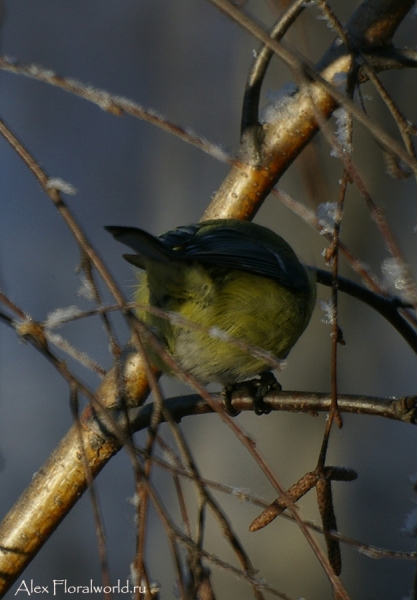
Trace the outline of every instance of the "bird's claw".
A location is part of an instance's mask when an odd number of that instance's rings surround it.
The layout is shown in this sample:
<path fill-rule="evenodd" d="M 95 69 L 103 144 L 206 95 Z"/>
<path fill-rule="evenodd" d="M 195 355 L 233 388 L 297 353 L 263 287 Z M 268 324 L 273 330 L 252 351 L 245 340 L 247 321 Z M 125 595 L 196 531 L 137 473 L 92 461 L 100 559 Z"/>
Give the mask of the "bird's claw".
<path fill-rule="evenodd" d="M 269 414 L 271 411 L 271 407 L 265 403 L 264 398 L 271 390 L 280 390 L 283 388 L 276 379 L 272 372 L 268 371 L 260 374 L 259 379 L 255 379 L 250 382 L 254 387 L 255 392 L 254 395 L 254 411 L 256 415 Z"/>
<path fill-rule="evenodd" d="M 276 379 L 272 372 L 268 371 L 260 374 L 259 378 L 237 383 L 225 385 L 221 393 L 222 398 L 225 406 L 226 412 L 231 416 L 237 416 L 240 412 L 233 407 L 232 402 L 232 395 L 234 391 L 240 390 L 253 398 L 253 407 L 256 415 L 267 414 L 271 412 L 271 408 L 265 403 L 264 398 L 269 391 L 276 390 L 280 390 L 283 388 Z"/>

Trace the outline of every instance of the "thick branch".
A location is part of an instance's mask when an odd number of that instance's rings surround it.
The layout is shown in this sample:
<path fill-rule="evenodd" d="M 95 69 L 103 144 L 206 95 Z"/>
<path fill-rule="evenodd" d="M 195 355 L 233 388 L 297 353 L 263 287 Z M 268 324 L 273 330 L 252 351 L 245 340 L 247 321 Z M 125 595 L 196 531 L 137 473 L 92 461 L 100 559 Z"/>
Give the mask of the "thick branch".
<path fill-rule="evenodd" d="M 123 444 L 126 439 L 121 428 L 116 435 L 110 433 L 110 418 L 106 420 L 106 434 L 103 427 L 99 429 L 92 419 L 91 409 L 86 409 L 80 420 L 80 425 L 76 424 L 71 428 L 3 520 L 0 526 L 0 597 L 3 597 L 18 576 L 33 558 L 87 488 L 88 480 L 94 478 Z M 144 397 L 148 389 L 147 383 L 138 353 L 128 345 L 121 360 L 127 384 L 126 394 L 134 393 L 136 397 Z M 113 406 L 118 395 L 117 368 L 112 368 L 97 391 L 96 396 L 104 406 Z"/>
<path fill-rule="evenodd" d="M 86 487 L 89 476 L 94 477 L 118 449 L 121 442 L 90 428 L 85 413 L 82 427 L 73 427 L 37 474 L 0 526 L 0 598 L 4 595 L 81 495 Z M 336 99 L 319 82 L 312 82 L 301 89 L 289 102 L 282 116 L 282 121 L 266 128 L 260 160 L 253 162 L 253 148 L 242 147 L 242 163 L 232 168 L 205 214 L 205 218 L 231 217 L 238 218 L 252 218 L 263 200 L 282 174 L 318 130 L 316 110 L 326 119 L 338 105 Z M 361 5 L 348 25 L 348 33 L 358 47 L 365 49 L 372 45 L 380 46 L 389 43 L 395 31 L 413 3 L 411 0 L 368 0 Z M 146 378 L 137 352 L 128 351 L 120 362 L 129 396 L 138 403 L 142 402 L 147 392 Z M 331 48 L 320 66 L 321 76 L 330 82 L 338 72 L 348 73 L 352 67 L 351 57 Z M 96 394 L 103 404 L 110 406 L 115 404 L 119 388 L 116 368 L 110 372 Z M 306 408 L 307 398 L 297 395 L 292 397 L 294 410 L 328 410 L 328 404 L 322 399 Z M 252 401 L 235 396 L 236 407 L 242 409 Z M 192 411 L 208 412 L 198 400 Z M 396 419 L 392 408 L 384 407 L 384 415 Z M 410 409 L 411 419 L 401 418 L 413 423 L 414 404 Z M 84 469 L 83 456 L 88 461 L 89 472 Z M 364 412 L 365 408 L 358 405 L 356 412 Z M 338 409 L 344 410 L 342 398 Z"/>
<path fill-rule="evenodd" d="M 343 74 L 347 79 L 356 67 L 355 57 L 348 54 L 343 46 L 333 45 L 317 66 L 317 71 L 303 66 L 300 73 L 313 78 L 317 72 L 320 80 L 335 85 L 333 93 L 319 81 L 313 79 L 309 84 L 304 83 L 296 94 L 287 100 L 275 123 L 269 123 L 256 133 L 250 132 L 251 138 L 247 136 L 242 139 L 241 152 L 242 164 L 233 165 L 205 213 L 203 218 L 232 218 L 253 219 L 263 200 L 306 145 L 319 130 L 317 115 L 323 120 L 328 119 L 339 104 L 337 97 L 342 96 L 336 85 Z M 401 22 L 414 3 L 413 0 L 367 0 L 357 10 L 346 27 L 347 37 L 354 42 L 356 51 L 366 53 L 372 48 L 379 48 L 390 44 L 393 35 Z M 300 61 L 291 53 L 275 41 L 238 9 L 223 0 L 209 0 L 268 45 L 295 71 L 300 70 Z M 398 145 L 398 149 L 403 156 L 404 150 Z M 361 113 L 352 107 L 359 118 Z M 260 139 L 260 147 L 255 147 Z"/>

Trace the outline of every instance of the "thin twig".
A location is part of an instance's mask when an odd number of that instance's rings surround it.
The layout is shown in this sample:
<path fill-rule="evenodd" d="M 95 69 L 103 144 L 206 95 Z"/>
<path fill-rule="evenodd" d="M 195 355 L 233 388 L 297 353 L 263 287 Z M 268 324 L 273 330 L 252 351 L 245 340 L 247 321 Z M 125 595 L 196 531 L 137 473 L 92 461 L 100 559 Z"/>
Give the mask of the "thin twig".
<path fill-rule="evenodd" d="M 273 51 L 268 45 L 264 44 L 260 51 L 258 51 L 251 67 L 248 77 L 244 94 L 241 123 L 241 134 L 249 127 L 259 125 L 259 105 L 261 89 L 270 61 L 273 55 Z M 271 30 L 270 37 L 276 40 L 280 40 L 285 34 L 297 18 L 306 7 L 306 0 L 294 0 L 281 16 Z"/>
<path fill-rule="evenodd" d="M 219 145 L 211 142 L 188 128 L 174 123 L 152 109 L 146 109 L 134 101 L 108 92 L 71 78 L 66 78 L 56 74 L 48 68 L 44 68 L 35 64 L 21 64 L 4 56 L 0 57 L 0 69 L 43 82 L 78 96 L 96 105 L 102 109 L 116 116 L 129 115 L 149 123 L 200 149 L 214 158 L 218 160 L 232 164 L 234 159 Z"/>
<path fill-rule="evenodd" d="M 378 142 L 395 154 L 415 171 L 417 170 L 417 161 L 409 155 L 397 141 L 365 114 L 335 86 L 328 82 L 305 58 L 299 57 L 297 53 L 275 40 L 251 17 L 247 15 L 227 0 L 207 0 L 211 3 L 272 50 L 295 73 L 304 74 L 306 80 L 311 80 L 317 83 L 338 103 L 346 108 L 354 118 L 364 126 Z M 402 15 L 402 11 L 408 11 L 415 0 L 405 0 L 398 14 Z M 395 19 L 393 13 L 390 25 L 395 32 Z M 356 13 L 351 19 L 355 22 Z M 381 34 L 386 33 L 381 30 Z"/>

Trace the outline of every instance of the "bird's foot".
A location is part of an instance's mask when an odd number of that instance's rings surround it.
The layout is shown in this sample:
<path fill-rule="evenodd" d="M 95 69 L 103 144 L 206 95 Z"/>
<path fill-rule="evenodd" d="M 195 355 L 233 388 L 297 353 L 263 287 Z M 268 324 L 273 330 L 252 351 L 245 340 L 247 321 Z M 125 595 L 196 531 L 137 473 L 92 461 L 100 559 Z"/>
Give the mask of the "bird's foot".
<path fill-rule="evenodd" d="M 232 402 L 232 396 L 233 392 L 238 391 L 250 395 L 253 399 L 253 406 L 255 414 L 259 415 L 271 413 L 271 409 L 264 400 L 267 393 L 273 390 L 279 390 L 283 389 L 271 371 L 266 371 L 260 374 L 259 378 L 255 378 L 251 380 L 225 385 L 221 393 L 222 398 L 225 406 L 226 412 L 231 416 L 237 416 L 240 412 L 233 407 Z"/>
<path fill-rule="evenodd" d="M 259 379 L 254 379 L 248 382 L 252 388 L 254 401 L 253 404 L 255 414 L 259 415 L 271 413 L 271 409 L 266 402 L 265 404 L 264 398 L 270 391 L 283 389 L 271 371 L 267 371 L 262 373 L 261 372 Z"/>

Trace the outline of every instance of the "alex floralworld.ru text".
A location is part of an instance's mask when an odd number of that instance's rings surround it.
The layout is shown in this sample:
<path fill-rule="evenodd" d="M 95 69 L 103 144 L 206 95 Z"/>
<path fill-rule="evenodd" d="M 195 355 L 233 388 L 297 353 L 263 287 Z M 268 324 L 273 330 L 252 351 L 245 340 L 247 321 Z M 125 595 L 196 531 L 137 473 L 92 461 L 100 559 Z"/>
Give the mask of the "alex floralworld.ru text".
<path fill-rule="evenodd" d="M 88 585 L 75 585 L 69 584 L 67 580 L 63 579 L 52 580 L 52 584 L 44 585 L 35 585 L 33 578 L 30 581 L 22 580 L 13 596 L 22 595 L 30 596 L 34 595 L 49 594 L 54 596 L 66 594 L 100 594 L 104 593 L 121 594 L 132 594 L 136 592 L 145 593 L 146 589 L 145 586 L 131 586 L 128 579 L 123 586 L 119 579 L 116 585 L 108 586 L 94 584 L 92 579 Z"/>

